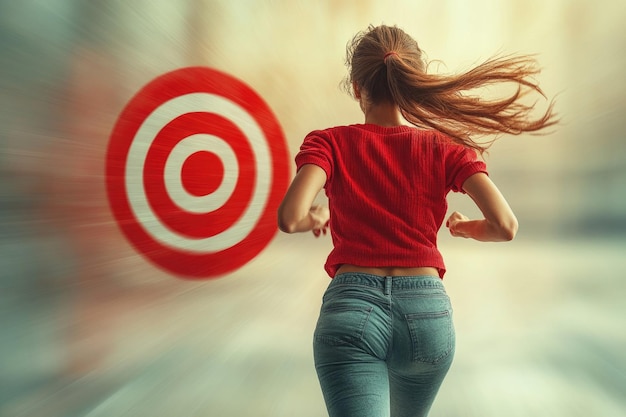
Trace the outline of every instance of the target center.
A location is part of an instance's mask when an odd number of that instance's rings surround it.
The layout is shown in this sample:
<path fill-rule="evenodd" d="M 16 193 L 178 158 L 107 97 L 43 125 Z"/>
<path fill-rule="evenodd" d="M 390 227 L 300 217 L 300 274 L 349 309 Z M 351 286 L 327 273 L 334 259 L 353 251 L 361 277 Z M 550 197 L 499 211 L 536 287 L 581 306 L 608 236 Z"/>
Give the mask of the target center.
<path fill-rule="evenodd" d="M 186 159 L 182 166 L 181 172 L 182 182 L 183 186 L 187 192 L 195 196 L 206 196 L 216 191 L 222 183 L 224 176 L 224 167 L 222 161 L 215 153 L 208 151 L 200 151 L 192 154 Z"/>

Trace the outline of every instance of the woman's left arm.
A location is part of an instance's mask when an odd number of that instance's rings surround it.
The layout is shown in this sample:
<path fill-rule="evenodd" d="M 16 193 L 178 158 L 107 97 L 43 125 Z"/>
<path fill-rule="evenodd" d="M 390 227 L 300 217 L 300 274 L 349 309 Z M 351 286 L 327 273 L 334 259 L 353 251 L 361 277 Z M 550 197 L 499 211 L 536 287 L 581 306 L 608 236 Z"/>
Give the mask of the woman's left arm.
<path fill-rule="evenodd" d="M 312 231 L 317 236 L 323 233 L 326 234 L 330 217 L 330 213 L 328 207 L 316 206 L 312 206 L 314 200 L 323 187 L 327 179 L 325 171 L 316 165 L 310 164 L 305 164 L 299 170 L 291 184 L 278 210 L 278 225 L 280 230 L 286 233 L 294 233 Z"/>

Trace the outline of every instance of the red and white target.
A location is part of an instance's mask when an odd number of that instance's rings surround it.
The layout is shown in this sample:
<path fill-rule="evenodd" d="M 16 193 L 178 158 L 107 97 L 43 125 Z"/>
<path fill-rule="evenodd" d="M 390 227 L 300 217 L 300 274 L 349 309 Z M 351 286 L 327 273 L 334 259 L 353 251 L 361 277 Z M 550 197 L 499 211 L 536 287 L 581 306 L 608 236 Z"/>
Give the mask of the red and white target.
<path fill-rule="evenodd" d="M 157 265 L 179 276 L 191 278 L 207 278 L 222 275 L 239 268 L 256 256 L 271 240 L 277 231 L 276 211 L 289 182 L 289 155 L 281 127 L 268 105 L 251 88 L 231 76 L 209 68 L 192 67 L 177 70 L 158 77 L 137 93 L 123 110 L 112 132 L 106 159 L 107 192 L 113 213 L 123 232 L 137 250 Z"/>

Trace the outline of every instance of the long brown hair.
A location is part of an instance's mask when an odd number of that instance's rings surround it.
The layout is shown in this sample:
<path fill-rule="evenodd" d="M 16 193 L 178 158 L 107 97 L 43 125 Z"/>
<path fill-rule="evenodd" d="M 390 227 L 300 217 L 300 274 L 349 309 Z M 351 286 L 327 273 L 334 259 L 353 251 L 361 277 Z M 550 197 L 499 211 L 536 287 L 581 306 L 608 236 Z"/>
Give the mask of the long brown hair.
<path fill-rule="evenodd" d="M 533 117 L 534 104 L 526 104 L 520 99 L 531 93 L 544 94 L 532 77 L 540 72 L 535 59 L 527 55 L 494 57 L 464 73 L 451 75 L 428 74 L 428 66 L 416 41 L 398 27 L 383 26 L 371 26 L 365 31 L 357 34 L 347 47 L 346 64 L 350 70 L 343 86 L 351 93 L 353 82 L 366 92 L 371 103 L 391 102 L 397 104 L 405 119 L 415 126 L 438 130 L 457 142 L 483 153 L 494 140 L 479 142 L 474 138 L 502 134 L 520 134 L 526 132 L 537 132 L 558 122 L 551 101 L 544 113 L 537 117 Z M 488 99 L 467 93 L 473 90 L 510 83 L 516 87 L 514 92 L 502 98 Z"/>

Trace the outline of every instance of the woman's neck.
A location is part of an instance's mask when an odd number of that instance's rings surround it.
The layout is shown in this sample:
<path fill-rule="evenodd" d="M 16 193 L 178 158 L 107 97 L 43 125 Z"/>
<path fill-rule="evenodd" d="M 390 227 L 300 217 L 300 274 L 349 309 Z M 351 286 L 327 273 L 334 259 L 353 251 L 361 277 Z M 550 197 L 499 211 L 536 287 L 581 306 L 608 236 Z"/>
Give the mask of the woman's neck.
<path fill-rule="evenodd" d="M 403 125 L 403 118 L 398 106 L 393 103 L 381 103 L 379 104 L 368 104 L 364 106 L 363 111 L 365 115 L 365 124 L 374 124 L 387 127 Z"/>

